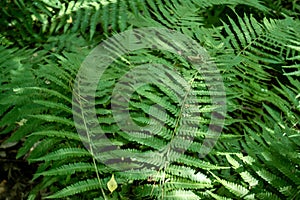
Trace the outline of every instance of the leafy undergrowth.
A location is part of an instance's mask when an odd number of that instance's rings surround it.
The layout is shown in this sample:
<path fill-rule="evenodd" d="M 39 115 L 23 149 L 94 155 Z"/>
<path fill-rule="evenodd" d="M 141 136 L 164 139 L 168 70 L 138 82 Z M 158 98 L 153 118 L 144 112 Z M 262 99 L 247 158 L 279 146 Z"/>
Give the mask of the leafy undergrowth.
<path fill-rule="evenodd" d="M 0 124 L 1 137 L 0 156 L 1 165 L 0 194 L 2 199 L 18 199 L 27 198 L 31 200 L 44 198 L 69 199 L 137 199 L 273 199 L 300 199 L 300 145 L 300 65 L 300 23 L 299 18 L 300 8 L 296 0 L 281 1 L 193 0 L 129 0 L 107 1 L 100 0 L 54 1 L 41 0 L 32 2 L 21 0 L 0 2 L 1 15 L 0 26 Z M 170 52 L 145 49 L 130 52 L 115 60 L 107 69 L 96 86 L 95 111 L 96 120 L 85 119 L 93 112 L 81 112 L 84 104 L 90 109 L 90 95 L 83 96 L 76 88 L 76 75 L 86 56 L 102 41 L 117 33 L 141 27 L 162 27 L 185 34 L 203 46 L 218 70 L 207 67 L 201 54 L 184 57 L 181 50 Z M 115 117 L 111 107 L 124 108 L 122 102 L 116 101 L 138 81 L 156 78 L 170 87 L 150 84 L 136 89 L 129 98 L 130 102 L 125 109 L 134 123 L 143 128 L 121 129 L 122 121 Z M 191 64 L 195 60 L 207 74 L 220 73 L 225 87 L 227 112 L 226 117 L 215 111 L 223 102 L 214 106 L 208 89 L 218 88 L 217 78 L 207 85 L 203 76 Z M 199 151 L 207 132 L 211 133 L 220 130 L 219 126 L 208 126 L 212 115 L 216 121 L 225 118 L 224 129 L 214 149 L 204 158 L 199 158 Z M 163 64 L 165 68 L 155 68 L 150 75 L 130 74 L 135 67 L 151 63 Z M 172 43 L 161 37 L 157 46 L 169 45 L 175 48 L 182 46 L 179 40 Z M 123 47 L 111 42 L 106 46 L 109 51 L 118 54 Z M 126 171 L 113 169 L 103 163 L 126 167 Z M 88 80 L 80 79 L 88 91 L 93 89 Z M 115 88 L 119 88 L 118 98 L 111 98 Z M 93 65 L 104 63 L 96 57 Z M 90 129 L 82 124 L 100 125 Z M 148 130 L 155 132 L 155 136 L 148 137 Z M 224 94 L 216 92 L 214 96 L 222 98 Z M 185 144 L 189 144 L 185 152 L 180 150 Z M 161 165 L 167 156 L 170 162 Z M 179 76 L 170 76 L 175 71 Z M 102 69 L 93 71 L 92 76 Z M 141 37 L 137 34 L 131 40 Z M 147 166 L 161 166 L 153 169 Z M 180 102 L 181 98 L 190 102 Z M 73 116 L 79 120 L 74 123 Z M 115 145 L 111 149 L 110 142 Z M 78 130 L 83 134 L 79 137 Z M 132 170 L 131 166 L 139 167 Z M 188 91 L 193 91 L 189 97 Z"/>

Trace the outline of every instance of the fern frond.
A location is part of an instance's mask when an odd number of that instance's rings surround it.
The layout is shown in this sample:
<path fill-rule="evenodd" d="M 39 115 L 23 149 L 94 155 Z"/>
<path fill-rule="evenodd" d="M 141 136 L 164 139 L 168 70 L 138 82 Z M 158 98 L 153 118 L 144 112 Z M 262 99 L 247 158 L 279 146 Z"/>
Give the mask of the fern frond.
<path fill-rule="evenodd" d="M 35 118 L 49 122 L 54 122 L 70 126 L 74 126 L 74 122 L 73 121 L 66 118 L 50 115 L 31 115 L 31 117 Z"/>
<path fill-rule="evenodd" d="M 192 182 L 188 180 L 180 179 L 171 179 L 171 180 L 164 183 L 164 185 L 163 185 L 166 190 L 187 189 L 193 189 L 195 190 L 200 189 L 198 190 L 205 188 L 210 188 L 213 186 L 209 183 L 201 182 Z"/>
<path fill-rule="evenodd" d="M 30 160 L 33 161 L 45 161 L 58 160 L 62 160 L 67 159 L 71 157 L 73 158 L 76 157 L 76 158 L 83 157 L 88 157 L 92 155 L 86 150 L 81 148 L 62 148 L 58 150 L 50 153 L 45 156 L 33 159 Z"/>
<path fill-rule="evenodd" d="M 213 175 L 218 181 L 219 182 L 233 194 L 238 197 L 241 198 L 245 197 L 249 192 L 249 190 L 243 186 L 238 184 L 234 183 L 224 180 L 221 179 L 213 174 Z"/>
<path fill-rule="evenodd" d="M 213 193 L 214 192 L 208 191 L 205 192 L 207 193 L 212 197 L 217 200 L 233 200 L 231 198 L 227 198 Z"/>
<path fill-rule="evenodd" d="M 170 192 L 169 192 L 165 195 L 164 196 L 165 199 L 174 200 L 197 200 L 201 199 L 200 197 L 193 192 L 188 190 L 187 191 L 185 190 L 175 190 Z"/>
<path fill-rule="evenodd" d="M 45 130 L 47 131 L 43 131 L 33 132 L 33 133 L 29 135 L 29 137 L 32 136 L 36 135 L 43 136 L 53 137 L 62 138 L 66 138 L 71 140 L 75 140 L 81 142 L 79 141 L 83 141 L 85 140 L 76 133 L 67 131 L 61 131 L 49 130 Z"/>
<path fill-rule="evenodd" d="M 276 195 L 270 192 L 262 192 L 264 193 L 260 193 L 256 194 L 256 197 L 259 199 L 269 199 L 280 200 L 280 198 Z"/>
<path fill-rule="evenodd" d="M 211 182 L 211 180 L 205 175 L 200 172 L 195 173 L 197 172 L 196 171 L 190 168 L 183 166 L 170 165 L 167 169 L 166 172 L 180 177 L 187 178 L 193 181 L 204 183 L 204 182 L 208 184 L 208 186 Z"/>
<path fill-rule="evenodd" d="M 184 163 L 189 166 L 197 167 L 203 169 L 210 170 L 225 169 L 229 169 L 229 167 L 226 167 L 214 165 L 208 162 L 202 161 L 192 157 L 183 155 L 181 156 L 179 156 L 181 157 L 177 159 L 177 162 L 182 163 Z"/>
<path fill-rule="evenodd" d="M 89 191 L 94 190 L 102 188 L 101 187 L 99 183 L 97 178 L 93 178 L 95 179 L 89 179 L 81 181 L 80 181 L 69 186 L 56 193 L 46 197 L 46 198 L 50 199 L 57 198 L 61 198 L 73 195 L 80 193 Z"/>
<path fill-rule="evenodd" d="M 44 176 L 48 176 L 65 175 L 69 175 L 80 172 L 85 172 L 90 171 L 94 172 L 95 170 L 94 165 L 90 163 L 77 162 L 75 163 L 70 163 L 65 165 L 59 166 L 61 167 L 56 168 L 41 172 L 42 173 L 37 173 L 35 174 L 35 178 L 42 175 Z"/>
<path fill-rule="evenodd" d="M 33 102 L 37 104 L 41 105 L 48 108 L 60 110 L 70 114 L 72 114 L 72 109 L 67 106 L 66 105 L 61 103 L 51 102 L 43 100 L 34 100 Z"/>

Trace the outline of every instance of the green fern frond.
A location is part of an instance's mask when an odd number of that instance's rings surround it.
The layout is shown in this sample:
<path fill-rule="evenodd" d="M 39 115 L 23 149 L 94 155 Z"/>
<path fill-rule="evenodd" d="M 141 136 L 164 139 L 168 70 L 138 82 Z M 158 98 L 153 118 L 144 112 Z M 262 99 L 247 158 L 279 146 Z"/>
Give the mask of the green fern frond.
<path fill-rule="evenodd" d="M 41 172 L 42 173 L 37 173 L 35 174 L 35 178 L 42 175 L 44 176 L 48 176 L 65 175 L 69 175 L 80 172 L 85 172 L 90 171 L 94 172 L 95 170 L 94 165 L 90 163 L 77 162 L 75 163 L 70 163 L 65 165 L 59 166 L 61 167 L 56 168 Z"/>
<path fill-rule="evenodd" d="M 93 178 L 95 179 L 89 179 L 82 181 L 80 181 L 69 186 L 56 193 L 46 197 L 46 198 L 50 199 L 57 198 L 61 198 L 85 192 L 93 190 L 100 189 L 101 187 L 97 178 Z"/>
<path fill-rule="evenodd" d="M 249 172 L 245 171 L 243 172 L 240 173 L 240 174 L 243 180 L 247 183 L 248 183 L 249 186 L 252 187 L 256 186 L 259 182 L 258 179 L 254 178 Z"/>
<path fill-rule="evenodd" d="M 52 115 L 31 115 L 31 117 L 35 118 L 49 122 L 55 122 L 61 124 L 67 125 L 70 126 L 74 126 L 74 122 L 73 121 L 66 118 L 54 116 Z"/>
<path fill-rule="evenodd" d="M 54 96 L 58 98 L 66 101 L 67 102 L 71 104 L 72 100 L 64 94 L 61 93 L 55 90 L 47 89 L 49 88 L 37 87 L 29 87 L 25 88 L 16 88 L 14 89 L 18 92 L 16 93 L 23 93 L 27 91 L 36 91 L 43 92 L 48 95 Z"/>
<path fill-rule="evenodd" d="M 181 155 L 180 158 L 177 159 L 177 162 L 181 163 L 185 163 L 186 165 L 195 167 L 207 170 L 212 170 L 225 169 L 229 169 L 229 167 L 226 167 L 214 165 L 208 162 L 202 161 L 192 157 L 184 155 Z"/>
<path fill-rule="evenodd" d="M 40 136 L 56 137 L 59 138 L 66 138 L 71 140 L 75 140 L 81 142 L 79 141 L 84 141 L 83 137 L 80 137 L 77 133 L 66 131 L 61 131 L 49 130 L 45 130 L 47 131 L 43 131 L 33 132 L 33 133 L 29 135 L 30 136 L 28 137 L 37 135 Z"/>
<path fill-rule="evenodd" d="M 42 156 L 46 154 L 47 154 L 48 150 L 58 145 L 61 141 L 59 138 L 50 138 L 47 140 L 42 140 L 35 143 L 30 150 L 30 153 L 27 159 L 29 160 L 33 160 Z"/>
<path fill-rule="evenodd" d="M 51 102 L 43 100 L 34 100 L 33 102 L 37 104 L 41 105 L 45 107 L 57 110 L 60 110 L 70 114 L 72 114 L 72 109 L 67 106 L 66 105 L 61 103 Z"/>
<path fill-rule="evenodd" d="M 225 197 L 212 193 L 214 192 L 209 191 L 206 191 L 206 193 L 207 193 L 212 197 L 217 200 L 231 200 L 233 199 Z"/>
<path fill-rule="evenodd" d="M 238 197 L 241 198 L 245 197 L 248 193 L 249 195 L 249 190 L 243 186 L 238 184 L 234 183 L 224 180 L 221 179 L 213 174 L 212 174 L 218 181 L 219 182 L 227 189 L 233 194 Z"/>
<path fill-rule="evenodd" d="M 264 193 L 260 193 L 256 194 L 256 197 L 259 199 L 269 199 L 280 200 L 280 198 L 276 195 L 270 192 L 262 192 Z"/>
<path fill-rule="evenodd" d="M 188 180 L 180 179 L 176 178 L 178 179 L 171 179 L 171 180 L 164 183 L 164 189 L 168 190 L 185 189 L 190 189 L 199 190 L 205 188 L 210 188 L 213 186 L 209 183 L 201 182 L 192 182 Z"/>
<path fill-rule="evenodd" d="M 45 156 L 33 159 L 29 159 L 32 161 L 45 161 L 58 160 L 62 160 L 67 159 L 71 157 L 72 158 L 77 157 L 75 158 L 84 157 L 88 157 L 92 155 L 86 150 L 82 148 L 62 148 L 58 150 L 50 153 Z"/>
<path fill-rule="evenodd" d="M 193 192 L 188 190 L 187 191 L 185 190 L 175 190 L 170 192 L 168 192 L 165 196 L 164 194 L 164 199 L 175 200 L 197 200 L 201 199 L 200 197 Z"/>
<path fill-rule="evenodd" d="M 166 172 L 167 172 L 174 175 L 185 178 L 189 179 L 193 181 L 204 183 L 211 184 L 211 180 L 205 175 L 200 172 L 195 173 L 197 172 L 196 171 L 190 168 L 183 166 L 170 165 L 167 169 Z"/>

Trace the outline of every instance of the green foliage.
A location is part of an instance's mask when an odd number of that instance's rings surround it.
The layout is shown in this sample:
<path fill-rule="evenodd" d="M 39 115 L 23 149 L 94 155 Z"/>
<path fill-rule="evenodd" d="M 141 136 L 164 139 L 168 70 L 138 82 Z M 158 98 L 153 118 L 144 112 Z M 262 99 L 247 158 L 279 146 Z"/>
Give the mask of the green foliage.
<path fill-rule="evenodd" d="M 23 157 L 33 164 L 38 163 L 39 167 L 34 177 L 37 184 L 27 199 L 36 199 L 40 194 L 43 198 L 74 199 L 300 199 L 299 143 L 300 135 L 300 83 L 299 79 L 300 37 L 299 7 L 294 0 L 283 4 L 279 1 L 237 1 L 189 0 L 185 1 L 167 0 L 128 0 L 106 1 L 101 0 L 55 1 L 42 0 L 33 2 L 18 0 L 1 2 L 0 65 L 0 133 L 10 135 L 6 142 L 23 141 L 17 157 Z M 72 116 L 82 117 L 82 113 L 72 111 L 72 95 L 75 77 L 84 59 L 99 42 L 111 35 L 126 30 L 146 26 L 164 27 L 179 31 L 193 38 L 205 48 L 221 72 L 226 90 L 227 102 L 227 113 L 224 130 L 213 151 L 202 160 L 198 154 L 209 126 L 210 116 L 215 107 L 211 104 L 209 92 L 202 76 L 182 57 L 169 52 L 146 50 L 132 52 L 117 60 L 104 72 L 96 92 L 96 111 L 99 124 L 103 132 L 98 133 L 99 140 L 91 140 L 95 135 L 82 127 L 87 135 L 77 134 Z M 154 75 L 173 90 L 157 85 L 146 85 L 137 89 L 130 98 L 129 109 L 132 120 L 140 126 L 146 126 L 155 132 L 155 136 L 149 137 L 147 131 L 133 130 L 127 132 L 120 128 L 111 110 L 111 104 L 123 106 L 111 97 L 118 80 L 131 69 L 145 63 L 163 64 L 166 68 L 157 68 Z M 167 74 L 175 70 L 188 81 L 195 92 L 192 99 L 193 106 L 186 108 L 178 100 L 188 94 L 180 79 L 163 79 L 162 72 Z M 98 153 L 98 147 L 109 146 L 100 138 L 104 133 L 117 148 Z M 106 186 L 113 173 L 118 187 L 112 194 Z M 114 162 L 116 166 L 128 166 L 127 171 L 115 171 L 103 163 Z M 134 161 L 135 157 L 125 158 L 129 155 L 142 155 L 134 162 L 115 161 L 114 155 Z M 132 84 L 140 78 L 150 80 L 154 77 L 140 77 L 126 77 L 125 82 Z M 128 84 L 118 84 L 119 92 L 130 89 Z M 188 150 L 183 153 L 173 150 L 189 144 Z M 160 165 L 167 159 L 162 152 L 168 152 L 168 164 Z M 171 140 L 179 132 L 180 140 Z M 160 124 L 165 124 L 161 130 L 155 130 Z M 157 170 L 146 166 L 160 166 Z M 89 144 L 88 149 L 83 144 Z"/>

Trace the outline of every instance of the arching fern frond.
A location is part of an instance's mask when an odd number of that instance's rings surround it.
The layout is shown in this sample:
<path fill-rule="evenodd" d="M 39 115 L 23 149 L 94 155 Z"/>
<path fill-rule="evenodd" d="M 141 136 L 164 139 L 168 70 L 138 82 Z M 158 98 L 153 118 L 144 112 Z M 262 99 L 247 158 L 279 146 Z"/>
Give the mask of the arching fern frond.
<path fill-rule="evenodd" d="M 100 189 L 100 186 L 97 178 L 93 178 L 95 179 L 89 179 L 75 183 L 75 184 L 68 186 L 62 190 L 54 194 L 47 197 L 48 199 L 61 198 L 73 195 L 80 193 L 86 192 L 88 191 Z"/>

